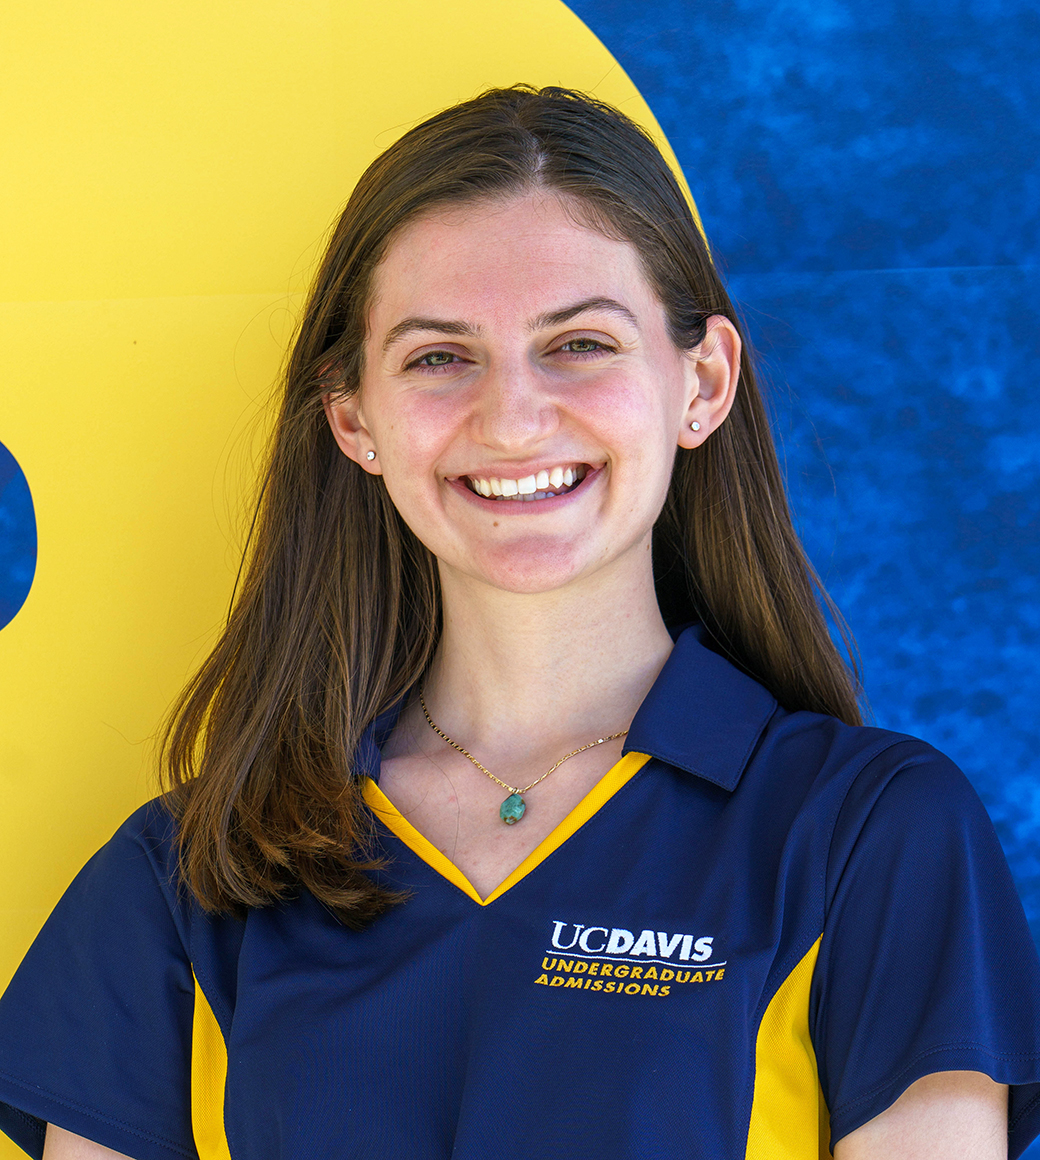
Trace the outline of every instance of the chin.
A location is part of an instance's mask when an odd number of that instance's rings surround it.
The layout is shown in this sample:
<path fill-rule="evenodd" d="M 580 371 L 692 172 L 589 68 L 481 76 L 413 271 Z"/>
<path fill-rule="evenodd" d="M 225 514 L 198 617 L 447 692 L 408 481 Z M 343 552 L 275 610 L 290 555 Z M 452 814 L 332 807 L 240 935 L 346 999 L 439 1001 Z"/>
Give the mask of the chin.
<path fill-rule="evenodd" d="M 556 591 L 578 579 L 584 572 L 583 561 L 576 559 L 574 554 L 556 547 L 551 550 L 532 551 L 513 545 L 510 549 L 481 554 L 479 558 L 469 559 L 462 568 L 442 563 L 442 571 L 445 567 L 504 592 L 532 595 Z"/>

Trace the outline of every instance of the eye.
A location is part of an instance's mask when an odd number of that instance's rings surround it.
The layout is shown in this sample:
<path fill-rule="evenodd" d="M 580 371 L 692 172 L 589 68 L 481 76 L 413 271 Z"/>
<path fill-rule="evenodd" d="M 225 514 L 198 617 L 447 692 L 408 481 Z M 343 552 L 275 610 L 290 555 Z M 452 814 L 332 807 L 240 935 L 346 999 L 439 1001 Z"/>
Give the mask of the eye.
<path fill-rule="evenodd" d="M 581 337 L 568 340 L 559 347 L 559 351 L 581 357 L 595 356 L 601 352 L 616 353 L 616 348 L 601 342 L 587 337 Z"/>
<path fill-rule="evenodd" d="M 422 356 L 406 364 L 405 370 L 438 370 L 442 368 L 451 366 L 455 363 L 463 361 L 451 351 L 437 350 L 428 352 Z"/>

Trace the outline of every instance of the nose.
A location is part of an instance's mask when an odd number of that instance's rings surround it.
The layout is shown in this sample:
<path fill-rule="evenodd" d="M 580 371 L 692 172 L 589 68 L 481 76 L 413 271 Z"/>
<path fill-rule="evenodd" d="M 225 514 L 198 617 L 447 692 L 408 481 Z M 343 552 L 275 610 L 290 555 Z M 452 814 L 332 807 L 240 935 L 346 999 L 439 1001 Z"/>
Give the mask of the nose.
<path fill-rule="evenodd" d="M 555 432 L 558 426 L 558 415 L 555 401 L 538 371 L 530 362 L 520 358 L 488 368 L 478 390 L 477 418 L 480 441 L 500 452 L 514 454 L 536 446 Z"/>

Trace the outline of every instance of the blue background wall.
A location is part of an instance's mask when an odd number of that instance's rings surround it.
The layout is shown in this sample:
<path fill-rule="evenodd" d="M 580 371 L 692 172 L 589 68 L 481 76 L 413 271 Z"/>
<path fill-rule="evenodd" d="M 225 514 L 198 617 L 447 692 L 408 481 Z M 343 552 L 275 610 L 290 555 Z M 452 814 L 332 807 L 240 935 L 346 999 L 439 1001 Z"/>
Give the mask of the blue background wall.
<path fill-rule="evenodd" d="M 1037 262 L 1040 227 L 1040 11 L 1031 0 L 853 0 L 730 0 L 712 3 L 575 0 L 570 5 L 610 48 L 649 102 L 679 158 L 761 357 L 796 514 L 812 557 L 859 640 L 869 701 L 877 724 L 921 736 L 947 752 L 964 768 L 991 811 L 1040 942 L 1040 459 L 1040 273 Z"/>

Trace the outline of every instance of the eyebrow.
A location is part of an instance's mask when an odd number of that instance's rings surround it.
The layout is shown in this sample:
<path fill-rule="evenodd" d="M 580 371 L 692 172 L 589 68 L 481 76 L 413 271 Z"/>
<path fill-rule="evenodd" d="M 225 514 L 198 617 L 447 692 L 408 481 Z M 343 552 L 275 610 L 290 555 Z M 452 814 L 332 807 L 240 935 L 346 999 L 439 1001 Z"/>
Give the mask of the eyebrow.
<path fill-rule="evenodd" d="M 419 317 L 411 317 L 403 320 L 391 328 L 384 340 L 382 348 L 384 353 L 395 343 L 408 334 L 418 331 L 473 337 L 478 336 L 479 332 L 469 324 L 461 321 Z"/>
<path fill-rule="evenodd" d="M 528 329 L 534 331 L 560 325 L 586 312 L 598 310 L 617 315 L 638 329 L 638 322 L 634 314 L 619 301 L 603 297 L 592 297 L 557 310 L 541 314 L 530 323 Z M 391 346 L 413 332 L 430 332 L 469 337 L 479 337 L 479 329 L 464 321 L 413 316 L 405 319 L 393 326 L 387 334 L 382 345 L 383 354 L 387 352 Z"/>
<path fill-rule="evenodd" d="M 545 313 L 534 319 L 529 328 L 533 331 L 560 325 L 585 312 L 597 310 L 613 314 L 623 318 L 638 330 L 638 322 L 635 316 L 628 308 L 618 301 L 603 297 L 592 297 L 555 311 Z"/>

